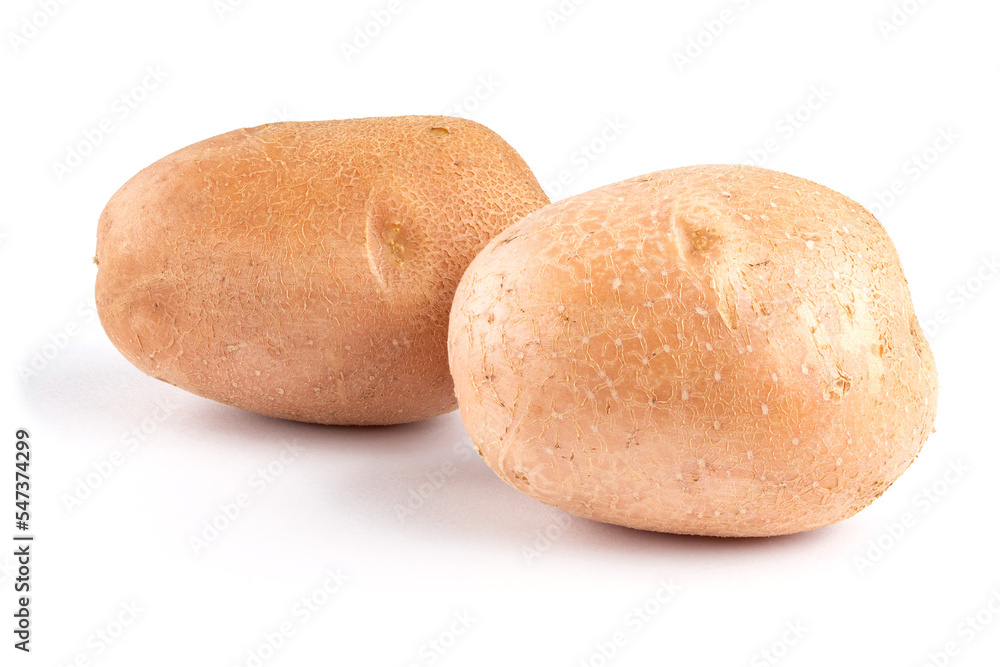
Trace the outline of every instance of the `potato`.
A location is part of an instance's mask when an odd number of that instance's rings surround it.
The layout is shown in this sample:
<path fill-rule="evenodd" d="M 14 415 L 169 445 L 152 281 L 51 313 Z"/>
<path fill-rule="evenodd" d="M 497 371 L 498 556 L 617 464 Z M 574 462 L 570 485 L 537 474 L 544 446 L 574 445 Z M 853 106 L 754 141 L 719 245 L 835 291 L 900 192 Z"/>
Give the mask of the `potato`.
<path fill-rule="evenodd" d="M 467 120 L 430 116 L 271 124 L 227 133 L 177 151 L 139 172 L 114 195 L 101 216 L 98 229 L 96 298 L 101 321 L 113 344 L 141 371 L 202 396 L 266 415 L 322 424 L 393 424 L 423 419 L 455 409 L 455 399 L 447 362 L 447 324 L 452 295 L 465 267 L 492 236 L 548 201 L 526 164 L 506 142 L 483 126 Z"/>
<path fill-rule="evenodd" d="M 853 515 L 882 493 L 911 463 L 931 431 L 938 391 L 932 354 L 918 324 L 895 248 L 875 218 L 858 204 L 830 189 L 786 174 L 744 166 L 695 166 L 650 174 L 575 196 L 536 211 L 498 236 L 473 261 L 459 284 L 450 318 L 449 355 L 462 417 L 481 456 L 507 483 L 542 502 L 590 519 L 648 530 L 715 536 L 769 536 L 813 529 Z"/>

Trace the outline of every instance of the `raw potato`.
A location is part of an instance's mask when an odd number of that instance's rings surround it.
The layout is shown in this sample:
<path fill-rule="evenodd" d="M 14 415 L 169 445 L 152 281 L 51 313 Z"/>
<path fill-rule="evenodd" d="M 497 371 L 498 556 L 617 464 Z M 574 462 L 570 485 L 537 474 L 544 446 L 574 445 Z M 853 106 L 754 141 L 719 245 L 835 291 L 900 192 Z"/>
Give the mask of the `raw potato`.
<path fill-rule="evenodd" d="M 211 399 L 270 416 L 328 424 L 391 424 L 419 420 L 453 410 L 456 404 L 447 362 L 447 318 L 455 286 L 470 260 L 499 231 L 549 202 L 521 157 L 497 135 L 473 121 L 430 116 L 271 124 L 227 133 L 180 150 L 144 169 L 117 192 L 101 215 L 98 233 L 96 298 L 101 321 L 112 342 L 129 361 L 148 374 Z"/>
<path fill-rule="evenodd" d="M 918 324 L 895 248 L 877 220 L 857 203 L 823 186 L 778 172 L 742 166 L 698 166 L 650 174 L 572 197 L 533 213 L 495 238 L 469 266 L 458 288 L 450 322 L 449 352 L 462 418 L 483 458 L 510 485 L 543 502 L 587 518 L 648 530 L 716 536 L 768 536 L 809 530 L 849 517 L 877 498 L 910 464 L 931 432 L 938 391 L 932 354 Z"/>

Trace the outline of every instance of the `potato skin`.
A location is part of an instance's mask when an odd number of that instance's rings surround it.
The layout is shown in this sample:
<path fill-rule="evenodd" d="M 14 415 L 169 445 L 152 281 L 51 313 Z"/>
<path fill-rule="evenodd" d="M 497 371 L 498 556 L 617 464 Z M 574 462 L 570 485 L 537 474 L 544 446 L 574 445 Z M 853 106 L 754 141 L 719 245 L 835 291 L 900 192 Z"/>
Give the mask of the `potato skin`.
<path fill-rule="evenodd" d="M 495 238 L 469 266 L 458 288 L 450 319 L 449 352 L 462 418 L 480 455 L 507 483 L 545 503 L 591 519 L 648 530 L 715 536 L 769 536 L 814 529 L 851 516 L 877 498 L 910 464 L 933 429 L 938 380 L 931 352 L 918 324 L 895 248 L 877 220 L 858 204 L 837 192 L 797 177 L 753 167 L 709 165 L 658 172 L 575 196 L 536 211 Z"/>
<path fill-rule="evenodd" d="M 420 116 L 271 124 L 227 133 L 179 150 L 139 172 L 114 195 L 99 220 L 96 295 L 99 317 L 110 339 L 128 360 L 145 373 L 211 399 L 270 416 L 327 424 L 393 424 L 419 420 L 453 410 L 456 404 L 447 363 L 447 322 L 453 291 L 467 263 L 498 231 L 549 202 L 526 164 L 508 144 L 482 125 L 458 118 Z"/>

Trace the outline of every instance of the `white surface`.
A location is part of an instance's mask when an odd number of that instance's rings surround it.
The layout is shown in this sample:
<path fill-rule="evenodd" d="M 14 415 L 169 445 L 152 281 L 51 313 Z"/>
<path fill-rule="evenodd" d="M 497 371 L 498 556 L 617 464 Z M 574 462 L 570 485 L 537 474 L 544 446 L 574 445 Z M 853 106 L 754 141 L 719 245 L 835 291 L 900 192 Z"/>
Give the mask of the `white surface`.
<path fill-rule="evenodd" d="M 1000 646 L 1000 545 L 997 532 L 998 285 L 995 277 L 968 301 L 956 293 L 1000 250 L 996 207 L 1000 52 L 996 37 L 1000 6 L 988 1 L 900 3 L 916 13 L 886 39 L 878 26 L 893 13 L 893 1 L 585 2 L 553 30 L 545 14 L 559 2 L 403 1 L 388 27 L 349 64 L 339 46 L 388 2 L 342 3 L 247 0 L 220 19 L 213 0 L 158 3 L 114 1 L 68 2 L 16 54 L 9 40 L 40 7 L 32 0 L 8 0 L 3 8 L 2 84 L 5 92 L 0 269 L 3 273 L 5 382 L 0 508 L 3 664 L 172 665 L 248 665 L 248 653 L 287 620 L 295 632 L 265 665 L 922 665 L 953 640 L 959 652 L 947 665 L 995 665 Z M 442 112 L 474 94 L 481 76 L 493 82 L 471 117 L 492 127 L 518 149 L 553 195 L 560 171 L 569 170 L 562 197 L 651 170 L 696 163 L 745 161 L 771 137 L 779 148 L 765 165 L 827 184 L 870 206 L 898 178 L 907 191 L 880 216 L 898 248 L 942 378 L 937 430 L 912 468 L 869 509 L 831 528 L 780 539 L 720 540 L 643 533 L 575 519 L 523 497 L 499 481 L 467 447 L 457 413 L 409 426 L 375 429 L 324 428 L 266 419 L 199 398 L 139 374 L 107 342 L 91 307 L 95 223 L 106 200 L 137 170 L 177 148 L 224 131 L 283 118 L 316 119 Z M 29 427 L 34 445 L 34 651 L 28 656 L 12 650 L 11 513 L 14 428 Z M 195 555 L 189 539 L 242 492 L 253 501 L 208 548 Z M 679 71 L 672 56 L 726 8 L 732 21 L 693 64 Z M 52 165 L 106 117 L 113 131 L 61 182 Z M 118 449 L 123 461 L 80 507 L 67 511 L 65 496 Z M 338 569 L 351 578 L 309 617 L 292 607 Z M 417 511 L 401 520 L 396 508 L 435 471 L 452 471 Z M 133 601 L 142 607 L 138 617 L 106 651 L 96 634 Z M 942 127 L 959 135 L 930 168 L 911 172 L 910 156 L 932 146 Z M 810 99 L 814 86 L 832 93 L 791 136 L 780 119 Z M 254 471 L 277 459 L 288 442 L 299 443 L 299 455 L 264 490 Z M 147 66 L 164 72 L 129 113 L 117 98 L 143 82 Z M 442 655 L 425 643 L 462 626 L 455 616 L 468 613 L 474 620 Z M 608 149 L 591 160 L 576 151 L 610 124 Z M 894 542 L 874 566 L 859 571 L 858 562 L 878 539 Z M 618 631 L 626 642 L 609 661 L 594 653 Z M 33 378 L 17 377 L 36 353 L 51 355 Z M 547 529 L 557 537 L 529 562 L 525 553 Z M 894 541 L 885 531 L 909 512 L 916 522 Z M 661 579 L 680 586 L 671 602 L 656 602 Z M 964 624 L 997 596 L 979 632 Z M 647 603 L 654 613 L 642 621 L 629 610 Z M 969 468 L 961 477 L 947 477 L 950 461 Z M 759 654 L 778 641 L 776 662 Z M 937 488 L 933 504 L 917 495 Z M 936 310 L 950 321 L 933 328 Z"/>

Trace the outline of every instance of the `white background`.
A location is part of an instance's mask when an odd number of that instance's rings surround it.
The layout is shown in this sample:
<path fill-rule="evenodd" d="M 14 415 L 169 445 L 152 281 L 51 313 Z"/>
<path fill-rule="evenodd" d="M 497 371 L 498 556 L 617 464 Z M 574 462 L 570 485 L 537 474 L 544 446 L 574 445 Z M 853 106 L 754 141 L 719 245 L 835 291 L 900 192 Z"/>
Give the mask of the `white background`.
<path fill-rule="evenodd" d="M 253 665 L 256 652 L 266 665 L 927 665 L 995 666 L 1000 650 L 1000 544 L 997 514 L 998 287 L 994 269 L 1000 237 L 996 208 L 1000 61 L 997 2 L 900 0 L 653 2 L 590 0 L 555 20 L 558 1 L 478 3 L 461 0 L 410 0 L 350 59 L 343 50 L 389 2 L 244 1 L 232 7 L 212 0 L 49 2 L 6 0 L 0 20 L 3 112 L 0 236 L 6 373 L 0 466 L 3 665 Z M 895 240 L 941 375 L 938 428 L 911 469 L 870 508 L 833 527 L 786 538 L 723 540 L 646 533 L 575 519 L 516 493 L 471 454 L 457 412 L 414 425 L 384 428 L 320 427 L 267 419 L 202 399 L 142 375 L 112 349 L 93 313 L 95 223 L 105 202 L 134 172 L 170 152 L 217 133 L 271 121 L 436 113 L 464 113 L 497 131 L 522 154 L 555 199 L 648 171 L 699 163 L 755 161 L 823 183 L 872 207 Z M 13 433 L 18 426 L 31 429 L 33 448 L 33 652 L 13 651 Z M 251 502 L 199 551 L 190 541 L 242 494 Z M 264 640 L 287 622 L 294 633 L 272 652 Z M 332 595 L 321 591 L 328 573 L 350 578 Z M 412 514 L 399 517 L 412 492 L 428 496 Z M 270 465 L 281 473 L 264 485 L 255 471 Z M 321 604 L 306 616 L 299 599 L 313 595 Z M 604 659 L 615 632 L 624 643 Z M 275 461 L 293 441 L 299 453 Z M 668 602 L 661 581 L 678 588 Z M 140 608 L 132 622 L 122 605 Z M 116 634 L 109 647 L 97 632 Z"/>

